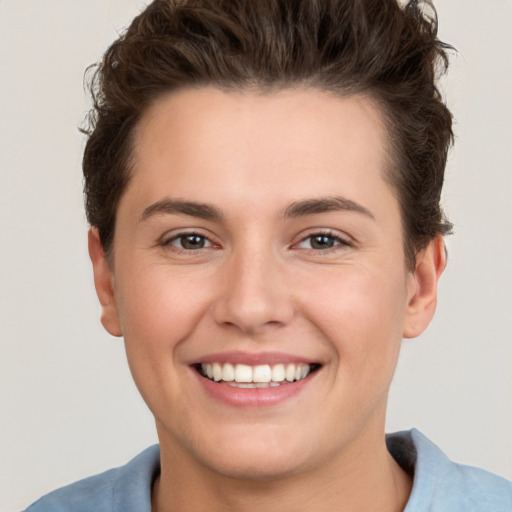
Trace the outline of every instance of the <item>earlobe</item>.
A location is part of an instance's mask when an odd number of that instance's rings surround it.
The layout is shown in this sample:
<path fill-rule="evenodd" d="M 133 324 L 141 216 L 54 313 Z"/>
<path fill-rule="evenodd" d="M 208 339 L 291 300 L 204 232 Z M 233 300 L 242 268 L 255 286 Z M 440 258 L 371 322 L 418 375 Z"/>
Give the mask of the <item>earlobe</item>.
<path fill-rule="evenodd" d="M 105 255 L 99 236 L 97 228 L 91 227 L 88 233 L 88 249 L 93 268 L 94 280 L 96 292 L 101 306 L 101 321 L 105 329 L 113 336 L 122 336 L 122 332 L 119 320 L 114 287 L 114 275 L 111 267 Z"/>
<path fill-rule="evenodd" d="M 413 338 L 418 336 L 427 328 L 435 313 L 437 302 L 437 291 L 438 281 L 446 265 L 446 254 L 443 237 L 437 237 L 429 243 L 427 247 L 417 254 L 415 270 L 410 273 L 408 285 L 409 290 L 406 311 L 403 334 L 403 338 Z"/>

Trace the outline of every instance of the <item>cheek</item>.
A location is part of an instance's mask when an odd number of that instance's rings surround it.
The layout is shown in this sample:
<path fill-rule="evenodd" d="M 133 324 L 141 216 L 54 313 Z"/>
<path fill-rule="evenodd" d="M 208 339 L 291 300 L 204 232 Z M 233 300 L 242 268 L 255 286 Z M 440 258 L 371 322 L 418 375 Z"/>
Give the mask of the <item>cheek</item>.
<path fill-rule="evenodd" d="M 164 268 L 149 268 L 133 271 L 123 277 L 117 294 L 119 313 L 125 339 L 128 343 L 144 344 L 148 347 L 163 345 L 169 346 L 178 344 L 194 327 L 198 322 L 207 306 L 206 289 L 194 285 L 198 281 L 177 272 L 172 272 Z"/>
<path fill-rule="evenodd" d="M 187 371 L 188 367 L 182 363 L 184 349 L 187 345 L 186 340 L 193 336 L 207 307 L 207 294 L 204 289 L 193 286 L 194 280 L 181 276 L 178 272 L 171 273 L 168 267 L 148 265 L 139 270 L 132 267 L 123 275 L 117 276 L 117 287 L 116 296 L 129 368 L 140 393 L 157 418 L 171 403 L 178 408 L 183 391 L 182 384 L 184 380 L 183 372 Z"/>
<path fill-rule="evenodd" d="M 376 270 L 348 268 L 340 268 L 328 279 L 316 280 L 314 285 L 309 281 L 308 305 L 309 319 L 330 343 L 337 354 L 341 371 L 351 373 L 351 378 L 357 380 L 380 378 L 393 371 L 401 342 L 406 298 L 405 276 L 389 267 Z M 362 368 L 366 368 L 368 372 L 361 372 Z"/>
<path fill-rule="evenodd" d="M 158 401 L 163 399 L 162 391 L 179 395 L 182 378 L 186 367 L 180 363 L 187 346 L 186 340 L 191 338 L 203 318 L 208 306 L 207 290 L 193 285 L 195 281 L 176 272 L 172 273 L 164 267 L 147 266 L 139 271 L 134 269 L 119 278 L 118 292 L 116 295 L 128 362 L 135 382 L 151 410 L 159 409 Z"/>

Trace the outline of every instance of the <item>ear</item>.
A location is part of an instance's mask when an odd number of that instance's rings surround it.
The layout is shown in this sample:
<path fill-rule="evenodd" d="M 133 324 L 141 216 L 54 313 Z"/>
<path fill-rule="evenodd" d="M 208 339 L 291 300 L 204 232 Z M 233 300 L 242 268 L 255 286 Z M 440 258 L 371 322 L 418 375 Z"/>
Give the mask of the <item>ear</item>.
<path fill-rule="evenodd" d="M 93 268 L 94 280 L 96 292 L 101 306 L 101 322 L 105 329 L 113 336 L 122 336 L 122 332 L 116 303 L 114 283 L 114 274 L 112 268 L 107 260 L 102 246 L 97 228 L 91 227 L 88 233 L 88 249 Z"/>
<path fill-rule="evenodd" d="M 416 263 L 414 271 L 410 272 L 408 279 L 408 304 L 407 304 L 404 324 L 403 337 L 408 338 L 413 338 L 419 336 L 428 326 L 434 315 L 437 303 L 437 289 L 438 281 L 446 265 L 446 252 L 443 237 L 437 237 L 429 243 L 427 247 L 421 251 L 416 256 Z"/>

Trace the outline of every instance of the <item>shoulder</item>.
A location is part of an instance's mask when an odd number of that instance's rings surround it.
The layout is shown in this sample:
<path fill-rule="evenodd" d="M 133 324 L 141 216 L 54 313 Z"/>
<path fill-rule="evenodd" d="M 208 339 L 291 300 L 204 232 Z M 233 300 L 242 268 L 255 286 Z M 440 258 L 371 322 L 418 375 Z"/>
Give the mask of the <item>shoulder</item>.
<path fill-rule="evenodd" d="M 151 489 L 152 483 L 160 471 L 160 456 L 159 447 L 155 445 L 147 449 L 125 465 L 79 481 L 75 483 L 52 492 L 41 498 L 28 508 L 25 512 L 88 512 L 92 510 L 96 512 L 151 512 Z"/>
<path fill-rule="evenodd" d="M 481 469 L 452 462 L 438 447 L 417 430 L 413 430 L 390 435 L 387 440 L 389 450 L 402 467 L 411 469 L 414 476 L 413 489 L 407 506 L 404 512 L 420 511 L 441 512 L 512 512 L 512 482 Z"/>

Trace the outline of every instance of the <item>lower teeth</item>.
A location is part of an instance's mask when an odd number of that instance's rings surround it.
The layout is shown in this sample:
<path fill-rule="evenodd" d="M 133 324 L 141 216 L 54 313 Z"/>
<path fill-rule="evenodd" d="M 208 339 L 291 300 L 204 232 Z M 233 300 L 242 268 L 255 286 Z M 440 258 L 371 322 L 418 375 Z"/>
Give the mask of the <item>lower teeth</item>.
<path fill-rule="evenodd" d="M 243 388 L 260 388 L 277 387 L 283 384 L 284 383 L 277 382 L 273 382 L 273 381 L 266 383 L 238 383 L 234 381 L 227 382 L 221 381 L 223 382 L 218 382 L 221 383 L 226 384 L 232 387 Z"/>

